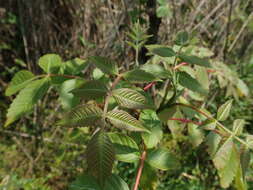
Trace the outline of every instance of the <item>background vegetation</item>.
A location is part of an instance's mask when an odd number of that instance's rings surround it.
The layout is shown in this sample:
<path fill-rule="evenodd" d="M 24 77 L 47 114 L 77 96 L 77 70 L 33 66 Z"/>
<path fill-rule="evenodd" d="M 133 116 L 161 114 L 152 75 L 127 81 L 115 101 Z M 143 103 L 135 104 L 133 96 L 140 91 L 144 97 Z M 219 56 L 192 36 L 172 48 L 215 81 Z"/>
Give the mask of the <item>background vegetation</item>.
<path fill-rule="evenodd" d="M 142 65 L 150 58 L 144 45 L 153 44 L 171 45 L 179 31 L 188 31 L 191 35 L 195 53 L 203 54 L 211 59 L 215 64 L 224 63 L 224 77 L 213 81 L 214 89 L 210 89 L 210 94 L 206 102 L 210 111 L 214 110 L 232 96 L 235 100 L 229 119 L 225 122 L 229 123 L 238 117 L 246 120 L 245 130 L 252 135 L 253 115 L 253 101 L 252 97 L 253 77 L 253 0 L 182 0 L 178 1 L 174 0 L 67 0 L 1 0 L 0 5 L 0 117 L 0 189 L 5 190 L 23 189 L 28 190 L 60 190 L 67 189 L 69 182 L 73 181 L 78 174 L 83 172 L 86 165 L 85 158 L 85 145 L 89 138 L 88 128 L 63 128 L 54 126 L 58 118 L 56 114 L 74 104 L 73 100 L 62 105 L 59 104 L 58 99 L 70 100 L 68 94 L 63 92 L 60 97 L 50 88 L 45 97 L 34 108 L 33 113 L 23 118 L 6 128 L 3 127 L 6 119 L 7 110 L 14 97 L 5 95 L 5 91 L 9 82 L 15 73 L 25 68 L 36 74 L 42 74 L 41 70 L 37 63 L 38 59 L 46 53 L 57 53 L 66 60 L 78 57 L 85 60 L 86 56 L 95 55 L 106 56 L 115 60 L 122 69 L 129 68 L 137 62 Z M 157 189 L 165 189 L 216 190 L 221 189 L 216 171 L 204 151 L 205 146 L 201 146 L 195 149 L 185 137 L 176 141 L 169 132 L 165 139 L 167 146 L 177 154 L 183 166 L 179 171 L 166 173 L 160 172 Z M 136 166 L 132 164 L 119 163 L 114 170 L 131 185 Z M 147 34 L 149 38 L 141 35 L 139 39 L 143 42 L 142 46 L 133 48 L 127 41 L 132 41 L 128 34 L 134 32 L 134 24 L 139 22 L 141 27 L 138 34 Z M 243 80 L 248 88 L 243 85 L 235 88 L 232 83 L 235 77 Z M 249 189 L 253 188 L 253 173 L 250 169 L 247 176 Z M 93 70 L 89 66 L 82 69 L 82 76 L 86 79 Z M 92 75 L 100 75 L 94 71 Z M 252 161 L 249 168 L 253 169 Z"/>

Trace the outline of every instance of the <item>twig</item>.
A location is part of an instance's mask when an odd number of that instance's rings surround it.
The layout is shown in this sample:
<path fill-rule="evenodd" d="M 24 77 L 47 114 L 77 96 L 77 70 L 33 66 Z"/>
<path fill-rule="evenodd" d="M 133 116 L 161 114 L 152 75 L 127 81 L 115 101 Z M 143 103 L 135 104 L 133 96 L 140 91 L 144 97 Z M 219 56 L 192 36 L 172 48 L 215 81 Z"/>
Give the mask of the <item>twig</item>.
<path fill-rule="evenodd" d="M 146 153 L 147 154 L 145 150 L 144 150 L 141 156 L 140 161 L 140 166 L 139 166 L 136 178 L 135 183 L 133 190 L 138 190 L 138 185 L 139 187 L 140 180 L 142 173 L 146 157 Z"/>

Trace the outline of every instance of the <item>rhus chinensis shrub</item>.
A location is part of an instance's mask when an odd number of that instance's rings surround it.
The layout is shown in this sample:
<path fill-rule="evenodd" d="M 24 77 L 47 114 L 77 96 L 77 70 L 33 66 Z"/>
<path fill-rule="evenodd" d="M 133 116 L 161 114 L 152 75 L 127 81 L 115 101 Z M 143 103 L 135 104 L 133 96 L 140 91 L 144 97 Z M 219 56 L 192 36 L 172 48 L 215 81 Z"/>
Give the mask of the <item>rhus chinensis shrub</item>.
<path fill-rule="evenodd" d="M 241 119 L 235 120 L 231 126 L 224 126 L 223 122 L 228 118 L 232 104 L 232 98 L 220 106 L 214 115 L 204 108 L 208 105 L 209 97 L 209 89 L 216 79 L 221 88 L 227 88 L 227 96 L 233 95 L 237 99 L 248 94 L 247 86 L 224 64 L 209 60 L 212 53 L 207 48 L 201 48 L 191 44 L 188 33 L 182 31 L 177 35 L 174 46 L 156 45 L 145 46 L 149 50 L 150 60 L 144 64 L 138 64 L 138 52 L 145 41 L 149 36 L 142 35 L 138 41 L 138 30 L 134 29 L 129 35 L 131 40 L 127 43 L 137 51 L 135 63 L 129 71 L 108 58 L 100 56 L 91 56 L 84 60 L 78 58 L 68 61 L 63 61 L 59 55 L 49 54 L 43 56 L 39 59 L 38 64 L 45 74 L 36 76 L 28 70 L 23 70 L 16 73 L 6 91 L 6 95 L 10 96 L 18 93 L 8 110 L 5 126 L 8 126 L 32 110 L 34 106 L 47 92 L 51 87 L 59 93 L 59 98 L 65 113 L 56 125 L 64 127 L 90 127 L 90 139 L 86 149 L 87 168 L 86 172 L 70 185 L 71 190 L 91 189 L 96 190 L 126 190 L 130 189 L 129 185 L 116 174 L 112 174 L 112 170 L 116 161 L 131 163 L 138 163 L 135 180 L 132 189 L 137 190 L 141 185 L 141 189 L 156 189 L 153 179 L 141 177 L 147 172 L 155 173 L 159 171 L 176 170 L 181 166 L 179 160 L 164 144 L 163 137 L 164 133 L 170 133 L 176 139 L 185 133 L 194 147 L 204 144 L 216 169 L 217 169 L 221 187 L 226 188 L 232 184 L 238 189 L 243 190 L 247 189 L 245 177 L 249 163 L 253 140 L 252 136 L 242 131 L 245 121 Z M 84 79 L 82 70 L 90 71 L 90 79 Z M 68 101 L 64 98 L 66 94 Z"/>

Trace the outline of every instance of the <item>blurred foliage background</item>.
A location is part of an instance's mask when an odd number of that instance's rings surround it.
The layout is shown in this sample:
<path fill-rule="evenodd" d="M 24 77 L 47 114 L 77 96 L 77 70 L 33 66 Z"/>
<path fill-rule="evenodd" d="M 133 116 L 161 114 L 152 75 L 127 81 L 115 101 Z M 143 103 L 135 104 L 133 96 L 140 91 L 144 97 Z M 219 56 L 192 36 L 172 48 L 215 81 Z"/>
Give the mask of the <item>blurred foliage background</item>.
<path fill-rule="evenodd" d="M 129 40 L 128 34 L 131 30 L 134 23 L 139 22 L 144 32 L 152 36 L 145 41 L 145 45 L 158 43 L 169 45 L 179 31 L 186 30 L 192 35 L 196 53 L 209 53 L 212 60 L 224 63 L 231 72 L 235 72 L 250 88 L 249 96 L 242 98 L 231 91 L 230 83 L 223 80 L 213 82 L 218 86 L 223 84 L 224 88 L 211 90 L 210 98 L 207 103 L 211 111 L 216 110 L 218 105 L 226 101 L 229 96 L 234 96 L 235 102 L 228 123 L 237 117 L 247 120 L 246 130 L 253 134 L 253 101 L 252 97 L 253 77 L 253 0 L 247 0 L 53 0 L 0 0 L 0 157 L 0 190 L 64 190 L 77 174 L 81 173 L 86 164 L 84 160 L 85 145 L 89 137 L 88 128 L 66 129 L 55 127 L 56 113 L 62 109 L 57 102 L 58 97 L 54 91 L 50 90 L 47 95 L 35 108 L 32 114 L 24 118 L 7 128 L 2 127 L 6 117 L 6 111 L 13 97 L 6 97 L 4 92 L 10 80 L 17 71 L 27 69 L 36 74 L 41 74 L 40 70 L 36 63 L 39 57 L 47 53 L 56 53 L 67 59 L 78 57 L 83 59 L 91 55 L 100 55 L 112 58 L 123 68 L 127 68 L 133 64 L 135 59 L 135 50 L 125 42 Z M 165 138 L 168 148 L 176 152 L 183 166 L 179 171 L 159 174 L 160 182 L 157 189 L 215 190 L 220 189 L 216 172 L 206 154 L 204 145 L 195 150 L 186 138 L 175 141 L 169 133 Z M 130 184 L 135 174 L 135 165 L 120 163 L 115 170 Z M 146 48 L 139 48 L 139 64 L 145 63 L 149 59 Z M 253 169 L 248 173 L 249 189 L 253 188 Z M 152 175 L 143 177 L 152 180 Z"/>

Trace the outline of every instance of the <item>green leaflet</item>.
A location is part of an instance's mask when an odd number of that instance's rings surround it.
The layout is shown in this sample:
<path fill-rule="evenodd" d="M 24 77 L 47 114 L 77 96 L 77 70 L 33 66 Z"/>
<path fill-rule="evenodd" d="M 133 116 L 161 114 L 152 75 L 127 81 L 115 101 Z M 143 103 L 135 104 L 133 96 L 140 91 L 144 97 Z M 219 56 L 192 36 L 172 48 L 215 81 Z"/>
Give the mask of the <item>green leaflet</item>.
<path fill-rule="evenodd" d="M 118 176 L 113 174 L 113 175 L 110 176 L 106 181 L 105 186 L 103 190 L 129 190 L 129 188 L 126 182 Z"/>
<path fill-rule="evenodd" d="M 180 165 L 177 158 L 172 154 L 171 154 L 169 150 L 165 148 L 158 148 L 160 149 L 155 149 L 148 152 L 147 161 L 149 164 L 155 168 L 162 170 L 167 170 L 172 169 L 170 170 L 177 169 L 178 169 Z"/>
<path fill-rule="evenodd" d="M 140 120 L 146 128 L 150 130 L 150 133 L 142 133 L 142 138 L 145 144 L 148 149 L 153 148 L 159 143 L 163 136 L 162 125 L 162 124 L 157 115 L 156 116 L 156 112 L 152 110 L 143 110 L 140 115 Z"/>
<path fill-rule="evenodd" d="M 157 174 L 157 170 L 149 165 L 147 162 L 145 162 L 143 170 L 140 181 L 140 187 L 144 190 L 156 190 L 156 186 L 157 187 L 159 182 Z"/>
<path fill-rule="evenodd" d="M 59 99 L 61 102 L 63 108 L 67 110 L 68 110 L 76 106 L 80 102 L 80 98 L 73 95 L 74 94 L 70 91 L 76 88 L 81 85 L 84 81 L 85 80 L 75 79 L 65 80 L 60 86 L 59 91 Z"/>
<path fill-rule="evenodd" d="M 175 43 L 180 46 L 188 45 L 187 44 L 189 39 L 189 35 L 186 31 L 182 31 L 178 33 L 176 37 Z"/>
<path fill-rule="evenodd" d="M 148 63 L 144 64 L 142 67 L 141 65 L 141 69 L 153 75 L 157 78 L 163 79 L 164 78 L 170 78 L 171 75 L 169 71 L 166 70 L 161 66 L 157 64 L 153 64 Z"/>
<path fill-rule="evenodd" d="M 217 114 L 217 120 L 222 121 L 226 120 L 228 118 L 232 105 L 233 100 L 228 100 L 228 101 L 224 103 L 224 104 L 219 107 Z"/>
<path fill-rule="evenodd" d="M 213 158 L 217 150 L 222 138 L 221 137 L 221 136 L 211 131 L 206 137 L 205 142 L 207 146 L 207 151 L 209 154 L 211 158 Z"/>
<path fill-rule="evenodd" d="M 220 177 L 220 183 L 223 188 L 227 188 L 232 182 L 239 168 L 238 168 L 240 163 L 239 154 L 239 152 L 237 150 L 235 145 L 233 145 L 230 156 L 227 159 L 226 165 L 222 169 L 218 169 L 218 173 Z"/>
<path fill-rule="evenodd" d="M 216 153 L 213 159 L 214 164 L 217 169 L 220 170 L 224 168 L 225 167 L 228 160 L 230 158 L 233 147 L 233 141 L 231 137 L 219 148 L 219 149 Z"/>
<path fill-rule="evenodd" d="M 100 98 L 105 96 L 108 90 L 107 89 L 106 85 L 102 82 L 98 80 L 93 80 L 85 83 L 79 88 L 75 89 L 71 91 L 75 96 L 81 97 L 88 100 L 93 99 L 95 99 Z"/>
<path fill-rule="evenodd" d="M 50 85 L 49 80 L 49 78 L 45 78 L 43 79 L 37 80 L 32 82 L 28 85 L 22 90 L 19 93 L 13 101 L 8 110 L 7 116 L 7 120 L 5 124 L 6 127 L 18 119 L 25 114 L 31 111 L 33 107 L 44 95 L 47 91 Z"/>
<path fill-rule="evenodd" d="M 25 87 L 27 87 L 25 86 L 31 82 L 31 81 L 35 79 L 34 75 L 29 71 L 25 70 L 20 70 L 22 71 L 17 72 L 12 79 L 8 87 L 5 92 L 6 97 L 7 96 L 10 96 L 14 94 Z"/>
<path fill-rule="evenodd" d="M 41 57 L 40 58 L 38 63 L 41 68 L 47 73 L 50 73 L 57 74 L 60 69 L 60 68 L 62 65 L 62 61 L 60 56 L 56 54 L 47 54 Z"/>
<path fill-rule="evenodd" d="M 176 55 L 176 54 L 173 49 L 165 46 L 157 45 L 148 45 L 150 46 L 146 46 L 149 51 L 156 55 L 158 55 L 162 57 L 172 57 Z"/>
<path fill-rule="evenodd" d="M 234 119 L 233 126 L 233 133 L 238 136 L 242 134 L 244 125 L 245 125 L 245 120 L 241 119 L 236 119 L 235 121 Z"/>
<path fill-rule="evenodd" d="M 73 108 L 70 112 L 66 113 L 62 120 L 60 120 L 57 124 L 59 125 L 71 127 L 75 127 L 92 126 L 97 126 L 97 122 L 101 119 L 103 111 L 98 107 L 94 105 L 84 104 L 86 105 L 83 105 Z"/>
<path fill-rule="evenodd" d="M 88 143 L 86 151 L 88 168 L 89 173 L 96 178 L 99 184 L 103 187 L 105 183 L 106 179 L 110 177 L 113 165 L 115 158 L 115 153 L 113 145 L 110 140 L 107 134 L 101 131 L 98 131 L 92 138 Z"/>
<path fill-rule="evenodd" d="M 77 58 L 64 62 L 62 67 L 64 68 L 64 73 L 67 74 L 72 75 L 76 75 L 82 72 L 83 69 L 88 66 L 87 62 L 86 60 L 78 59 L 80 58 Z"/>
<path fill-rule="evenodd" d="M 113 144 L 115 149 L 117 161 L 118 160 L 125 162 L 135 162 L 139 160 L 140 156 L 140 154 L 138 146 L 134 140 L 130 137 L 126 135 L 118 133 L 109 133 L 108 135 L 110 139 Z"/>
<path fill-rule="evenodd" d="M 102 190 L 98 184 L 97 185 L 96 179 L 92 176 L 86 175 L 82 175 L 78 177 L 75 181 L 70 184 L 69 189 L 70 190 Z"/>
<path fill-rule="evenodd" d="M 196 56 L 190 55 L 180 54 L 179 57 L 182 61 L 190 64 L 194 64 L 205 67 L 211 67 L 211 66 L 208 60 L 200 58 Z"/>
<path fill-rule="evenodd" d="M 105 73 L 111 75 L 116 75 L 118 74 L 118 70 L 117 66 L 115 62 L 105 57 L 97 56 L 93 56 L 89 58 L 89 59 L 94 65 Z"/>
<path fill-rule="evenodd" d="M 124 78 L 130 82 L 137 83 L 146 83 L 151 82 L 157 80 L 155 76 L 152 74 L 140 69 L 135 69 L 124 73 L 123 76 Z"/>
<path fill-rule="evenodd" d="M 148 130 L 144 127 L 143 126 L 140 121 L 139 121 L 128 113 L 124 111 L 118 110 L 114 110 L 116 111 L 112 111 L 108 112 L 106 116 L 112 124 L 116 127 L 121 129 L 125 129 L 131 131 L 136 131 L 140 132 L 144 131 L 149 132 L 149 130 Z"/>
<path fill-rule="evenodd" d="M 205 90 L 197 80 L 187 73 L 185 72 L 178 72 L 179 77 L 179 81 L 180 85 L 183 85 L 181 86 L 185 87 L 194 92 L 197 92 L 201 94 L 205 95 L 207 94 L 207 90 Z"/>
<path fill-rule="evenodd" d="M 204 134 L 203 129 L 199 128 L 198 125 L 192 124 L 194 123 L 189 123 L 188 126 L 188 131 L 189 139 L 192 145 L 195 147 L 199 146 L 203 141 L 204 139 Z"/>
<path fill-rule="evenodd" d="M 149 108 L 150 106 L 145 96 L 144 96 L 140 93 L 138 91 L 126 88 L 121 88 L 119 89 L 113 90 L 112 94 L 115 99 L 120 106 L 125 107 L 131 109 L 140 109 Z"/>

